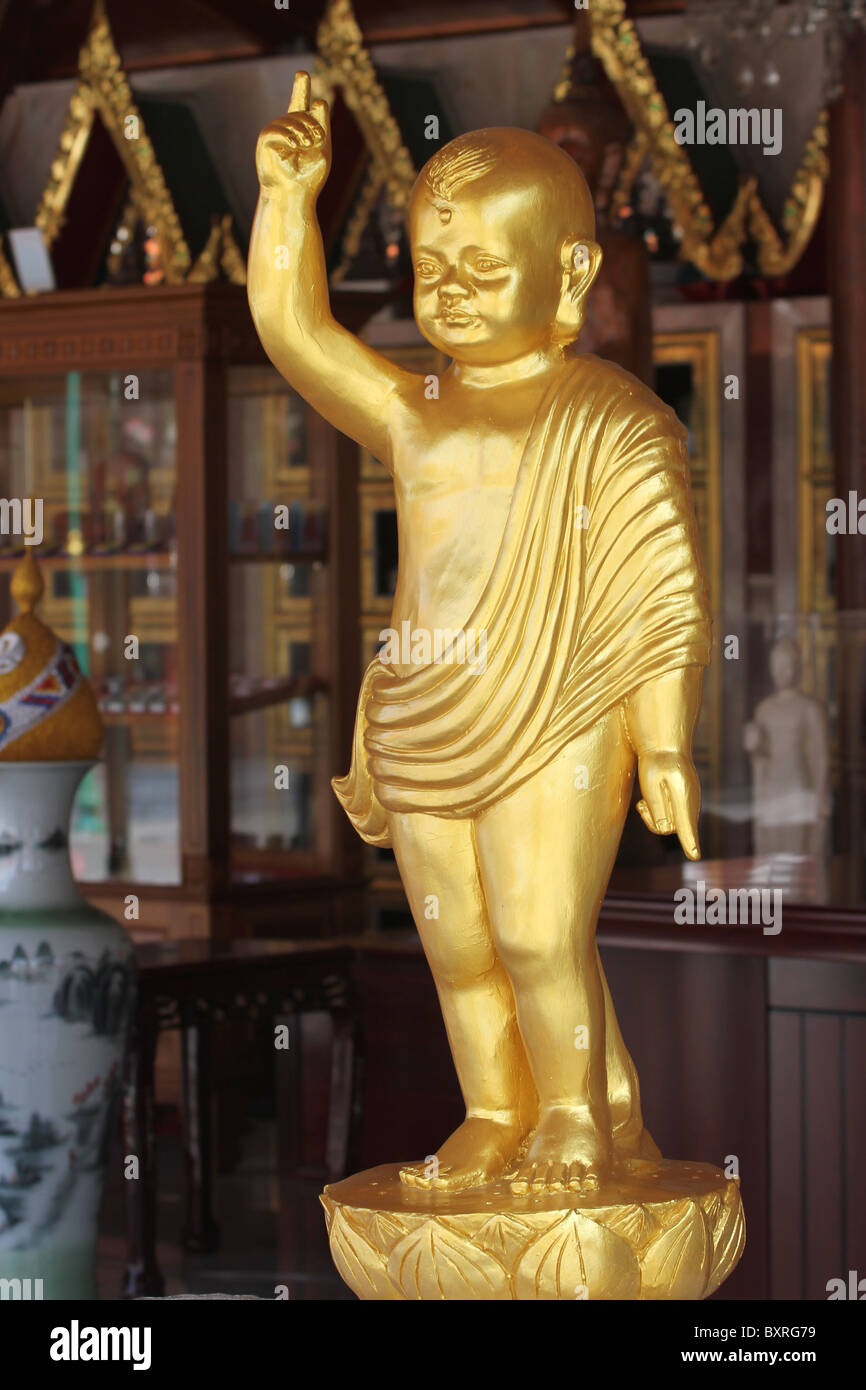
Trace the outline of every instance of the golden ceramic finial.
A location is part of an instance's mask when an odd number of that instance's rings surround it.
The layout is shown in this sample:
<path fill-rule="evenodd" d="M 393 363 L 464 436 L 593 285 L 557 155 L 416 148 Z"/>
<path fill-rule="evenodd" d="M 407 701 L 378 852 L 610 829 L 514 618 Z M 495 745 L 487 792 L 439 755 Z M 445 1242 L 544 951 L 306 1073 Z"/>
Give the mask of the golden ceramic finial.
<path fill-rule="evenodd" d="M 44 591 L 44 583 L 41 571 L 32 548 L 28 548 L 15 569 L 11 583 L 11 592 L 21 614 L 31 614 L 39 602 Z"/>
<path fill-rule="evenodd" d="M 350 774 L 333 785 L 355 828 L 369 844 L 393 846 L 411 910 L 431 968 L 466 1108 L 466 1120 L 427 1158 L 351 1177 L 324 1193 L 333 1259 L 358 1297 L 376 1299 L 698 1299 L 711 1294 L 738 1260 L 744 1237 L 738 1182 L 710 1165 L 665 1161 L 644 1126 L 637 1074 L 618 1026 L 594 934 L 638 771 L 642 794 L 636 808 L 651 833 L 678 835 L 687 858 L 698 859 L 699 784 L 691 749 L 711 640 L 682 425 L 648 388 L 618 366 L 571 351 L 601 259 L 590 192 L 575 161 L 548 139 L 517 129 L 488 129 L 461 136 L 435 153 L 414 186 L 408 212 L 418 329 L 452 364 L 427 378 L 398 367 L 350 334 L 330 312 L 325 254 L 314 208 L 332 161 L 329 109 L 298 72 L 288 111 L 264 130 L 256 153 L 261 190 L 250 251 L 248 289 L 255 324 L 271 361 L 320 414 L 382 461 L 395 477 L 401 544 L 391 629 L 362 684 Z"/>
<path fill-rule="evenodd" d="M 44 591 L 43 577 L 33 549 L 27 548 L 12 576 L 10 588 L 19 610 L 0 634 L 0 762 L 76 760 L 94 759 L 101 745 L 104 732 L 93 691 L 78 666 L 73 650 L 34 613 Z"/>

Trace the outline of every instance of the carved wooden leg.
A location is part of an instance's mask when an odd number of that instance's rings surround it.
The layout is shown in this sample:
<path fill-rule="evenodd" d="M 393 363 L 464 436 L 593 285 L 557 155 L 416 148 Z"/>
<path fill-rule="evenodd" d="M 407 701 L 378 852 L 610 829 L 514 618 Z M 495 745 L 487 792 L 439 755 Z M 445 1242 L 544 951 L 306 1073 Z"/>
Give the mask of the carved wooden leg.
<path fill-rule="evenodd" d="M 122 1292 L 125 1297 L 163 1296 L 164 1282 L 158 1266 L 156 1252 L 156 1156 L 154 1114 L 154 1065 L 158 1031 L 152 1021 L 146 1018 L 138 1022 L 126 1059 L 124 1076 L 122 1121 L 125 1169 L 131 1157 L 138 1160 L 138 1176 L 126 1178 L 126 1196 L 128 1255 Z"/>
<path fill-rule="evenodd" d="M 219 1247 L 219 1229 L 212 1214 L 212 1175 L 213 1157 L 212 1142 L 209 1025 L 205 1020 L 182 1028 L 185 1222 L 182 1237 L 182 1248 L 191 1253 L 211 1253 Z"/>

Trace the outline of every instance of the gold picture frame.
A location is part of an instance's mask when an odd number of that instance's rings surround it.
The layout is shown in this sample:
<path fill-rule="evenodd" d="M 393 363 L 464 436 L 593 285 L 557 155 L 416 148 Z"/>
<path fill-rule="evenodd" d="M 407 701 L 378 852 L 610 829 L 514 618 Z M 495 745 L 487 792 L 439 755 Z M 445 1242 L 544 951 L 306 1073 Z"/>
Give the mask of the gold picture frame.
<path fill-rule="evenodd" d="M 830 427 L 830 373 L 832 361 L 832 341 L 829 326 L 811 326 L 799 328 L 796 341 L 798 493 L 799 531 L 798 600 L 801 612 L 835 612 L 835 596 L 830 587 L 830 560 L 826 505 L 836 493 Z"/>
<path fill-rule="evenodd" d="M 300 758 L 312 758 L 313 753 L 315 722 L 315 712 L 313 708 L 313 697 L 310 697 L 311 717 L 308 725 L 296 725 L 291 722 L 288 700 L 273 706 L 269 712 L 273 720 L 275 746 L 278 753 Z M 274 674 L 288 676 L 291 672 L 291 645 L 301 641 L 311 649 L 311 660 L 314 656 L 312 634 L 309 624 L 297 623 L 287 624 L 281 623 L 271 627 L 271 670 Z"/>
<path fill-rule="evenodd" d="M 670 365 L 684 366 L 690 371 L 693 384 L 694 413 L 691 421 L 683 421 L 689 431 L 690 475 L 711 611 L 716 612 L 721 608 L 721 533 L 718 521 L 722 507 L 719 432 L 719 345 L 716 330 L 655 333 L 653 341 L 653 362 L 655 367 Z"/>

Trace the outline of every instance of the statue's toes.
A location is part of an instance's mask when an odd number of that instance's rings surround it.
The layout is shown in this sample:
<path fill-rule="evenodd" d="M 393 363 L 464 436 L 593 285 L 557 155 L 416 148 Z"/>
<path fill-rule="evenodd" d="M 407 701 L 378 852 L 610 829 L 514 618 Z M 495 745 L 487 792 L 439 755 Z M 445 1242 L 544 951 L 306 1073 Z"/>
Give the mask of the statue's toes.
<path fill-rule="evenodd" d="M 583 1193 L 588 1193 L 598 1191 L 600 1184 L 599 1176 L 591 1166 L 583 1162 L 575 1162 L 569 1165 L 569 1175 L 567 1181 L 568 1190 Z"/>
<path fill-rule="evenodd" d="M 547 1186 L 550 1190 L 559 1191 L 563 1190 L 567 1187 L 569 1180 L 571 1165 L 564 1162 L 555 1162 L 548 1165 L 548 1175 Z"/>
<path fill-rule="evenodd" d="M 430 1185 L 433 1189 L 448 1190 L 452 1190 L 461 1186 L 460 1174 L 455 1172 L 452 1166 L 440 1166 Z"/>
<path fill-rule="evenodd" d="M 531 1187 L 533 1192 L 542 1192 L 546 1190 L 550 1187 L 550 1177 L 552 1165 L 547 1162 L 543 1162 L 535 1164 Z"/>
<path fill-rule="evenodd" d="M 400 1180 L 404 1185 L 412 1187 L 423 1187 L 431 1185 L 425 1174 L 423 1166 L 407 1166 L 399 1169 L 399 1176 Z"/>
<path fill-rule="evenodd" d="M 516 1175 L 509 1183 L 512 1192 L 518 1195 L 526 1195 L 531 1189 L 531 1185 L 533 1181 L 536 1169 L 535 1163 L 522 1163 L 518 1169 Z"/>

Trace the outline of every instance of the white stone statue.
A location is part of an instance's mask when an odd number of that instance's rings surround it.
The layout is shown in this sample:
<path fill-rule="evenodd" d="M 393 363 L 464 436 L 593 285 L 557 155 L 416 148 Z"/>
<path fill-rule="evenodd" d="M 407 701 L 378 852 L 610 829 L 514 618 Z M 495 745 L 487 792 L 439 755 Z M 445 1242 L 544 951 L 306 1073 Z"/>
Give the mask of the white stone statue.
<path fill-rule="evenodd" d="M 783 637 L 774 644 L 770 656 L 770 669 L 775 691 L 757 705 L 752 721 L 745 726 L 743 744 L 751 759 L 753 782 L 753 833 L 755 854 L 760 855 L 824 855 L 826 825 L 831 808 L 828 784 L 828 738 L 826 714 L 821 702 L 799 690 L 802 663 L 799 645 L 792 637 Z"/>

